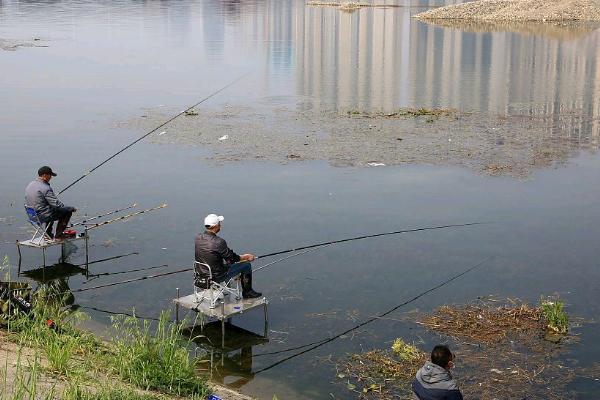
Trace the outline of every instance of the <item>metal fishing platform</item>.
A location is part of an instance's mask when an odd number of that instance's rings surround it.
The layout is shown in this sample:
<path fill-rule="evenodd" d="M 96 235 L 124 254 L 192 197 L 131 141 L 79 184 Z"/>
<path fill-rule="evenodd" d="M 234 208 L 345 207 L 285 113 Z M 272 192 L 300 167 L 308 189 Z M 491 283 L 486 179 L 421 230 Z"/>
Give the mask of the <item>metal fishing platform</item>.
<path fill-rule="evenodd" d="M 21 274 L 22 256 L 21 247 L 33 248 L 35 249 L 42 250 L 42 257 L 43 261 L 42 268 L 46 268 L 46 249 L 57 246 L 61 246 L 61 252 L 60 263 L 66 263 L 66 245 L 73 242 L 81 241 L 81 240 L 85 241 L 85 261 L 86 277 L 88 272 L 89 256 L 89 235 L 87 229 L 85 231 L 76 235 L 76 236 L 59 240 L 51 239 L 43 236 L 22 241 L 17 240 L 16 243 L 19 258 L 18 267 L 18 273 Z"/>
<path fill-rule="evenodd" d="M 221 301 L 213 308 L 211 308 L 208 299 L 196 293 L 181 297 L 179 297 L 179 289 L 177 289 L 177 298 L 173 299 L 176 310 L 176 318 L 179 322 L 179 308 L 183 307 L 200 314 L 208 319 L 212 318 L 221 321 L 221 342 L 222 348 L 225 348 L 225 328 L 226 322 L 229 322 L 233 316 L 239 315 L 262 306 L 264 315 L 264 337 L 268 337 L 268 300 L 264 297 L 249 299 L 237 299 L 231 295 L 225 295 Z M 202 331 L 206 323 L 203 317 L 199 323 Z"/>

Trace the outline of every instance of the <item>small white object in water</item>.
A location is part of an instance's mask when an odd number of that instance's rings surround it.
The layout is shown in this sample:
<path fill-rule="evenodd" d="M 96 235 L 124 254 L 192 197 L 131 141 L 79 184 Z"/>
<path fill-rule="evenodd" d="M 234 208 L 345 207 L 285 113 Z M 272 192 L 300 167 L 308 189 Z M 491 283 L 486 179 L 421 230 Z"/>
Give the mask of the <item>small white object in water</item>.
<path fill-rule="evenodd" d="M 165 247 L 163 247 L 162 250 L 167 250 L 167 248 Z"/>
<path fill-rule="evenodd" d="M 368 165 L 373 167 L 384 166 L 386 165 L 384 163 L 376 162 L 369 162 Z"/>
<path fill-rule="evenodd" d="M 502 374 L 502 371 L 501 371 L 497 369 L 494 368 L 490 369 L 490 371 L 498 374 Z"/>
<path fill-rule="evenodd" d="M 166 131 L 163 131 L 159 133 L 158 136 L 161 136 L 167 133 Z"/>
<path fill-rule="evenodd" d="M 219 138 L 218 139 L 219 141 L 223 141 L 228 139 L 229 138 L 228 135 L 224 135 Z"/>

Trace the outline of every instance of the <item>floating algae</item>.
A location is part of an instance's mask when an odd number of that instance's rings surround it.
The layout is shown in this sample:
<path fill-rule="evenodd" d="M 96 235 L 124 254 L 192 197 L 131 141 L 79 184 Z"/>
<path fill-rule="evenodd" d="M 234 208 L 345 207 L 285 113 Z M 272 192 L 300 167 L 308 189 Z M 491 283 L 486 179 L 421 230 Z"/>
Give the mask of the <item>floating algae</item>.
<path fill-rule="evenodd" d="M 369 163 L 377 162 L 386 166 L 412 164 L 452 165 L 465 167 L 489 175 L 507 175 L 521 178 L 526 177 L 535 169 L 563 165 L 569 158 L 579 154 L 580 149 L 596 150 L 598 146 L 595 120 L 579 110 L 564 110 L 559 114 L 544 114 L 544 110 L 524 111 L 516 109 L 505 115 L 491 115 L 482 113 L 420 107 L 406 108 L 385 112 L 365 112 L 356 110 L 322 111 L 282 105 L 274 109 L 267 104 L 256 103 L 253 107 L 228 105 L 212 109 L 199 109 L 196 116 L 175 120 L 167 126 L 169 134 L 151 137 L 154 142 L 199 145 L 211 151 L 211 159 L 218 164 L 246 160 L 263 160 L 285 163 L 309 160 L 327 160 L 331 165 L 369 167 Z M 132 130 L 147 130 L 167 119 L 170 110 L 160 109 L 144 110 L 144 118 L 136 118 L 119 125 Z"/>
<path fill-rule="evenodd" d="M 454 373 L 465 398 L 492 399 L 526 398 L 531 399 L 556 399 L 575 398 L 576 394 L 568 391 L 569 384 L 579 377 L 595 379 L 599 372 L 598 368 L 580 368 L 574 361 L 560 362 L 560 356 L 576 338 L 562 335 L 561 346 L 546 339 L 548 319 L 542 307 L 535 307 L 516 301 L 508 300 L 503 304 L 488 300 L 466 305 L 440 307 L 431 314 L 418 317 L 416 323 L 441 336 L 431 346 L 440 342 L 450 342 L 450 347 L 456 356 Z M 373 350 L 349 356 L 337 364 L 337 377 L 352 391 L 362 398 L 384 399 L 393 398 L 406 398 L 410 393 L 410 384 L 417 370 L 430 355 L 398 338 L 392 347 L 393 352 L 386 350 Z"/>

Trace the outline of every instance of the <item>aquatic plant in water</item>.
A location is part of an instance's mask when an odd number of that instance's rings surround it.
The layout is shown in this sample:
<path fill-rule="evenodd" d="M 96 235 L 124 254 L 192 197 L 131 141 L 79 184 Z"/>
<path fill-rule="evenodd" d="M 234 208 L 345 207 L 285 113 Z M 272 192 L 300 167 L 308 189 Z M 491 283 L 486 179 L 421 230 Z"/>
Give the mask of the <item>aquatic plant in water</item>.
<path fill-rule="evenodd" d="M 547 323 L 547 327 L 555 332 L 563 334 L 567 333 L 568 329 L 568 317 L 564 309 L 564 302 L 557 300 L 552 301 L 549 299 L 544 299 L 542 298 L 540 303 L 543 315 Z"/>
<path fill-rule="evenodd" d="M 401 360 L 406 361 L 413 361 L 421 357 L 421 353 L 416 346 L 405 343 L 402 338 L 396 338 L 392 346 L 392 350 L 396 356 L 398 356 Z"/>

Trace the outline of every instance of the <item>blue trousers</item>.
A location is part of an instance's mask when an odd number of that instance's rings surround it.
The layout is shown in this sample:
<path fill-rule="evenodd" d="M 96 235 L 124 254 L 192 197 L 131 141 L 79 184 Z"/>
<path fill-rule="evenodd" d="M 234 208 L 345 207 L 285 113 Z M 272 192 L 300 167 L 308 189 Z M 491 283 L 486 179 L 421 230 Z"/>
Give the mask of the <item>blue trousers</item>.
<path fill-rule="evenodd" d="M 234 277 L 239 274 L 251 274 L 252 272 L 251 263 L 249 262 L 239 262 L 233 264 L 229 266 L 227 273 L 223 279 L 225 281 L 230 279 Z"/>

